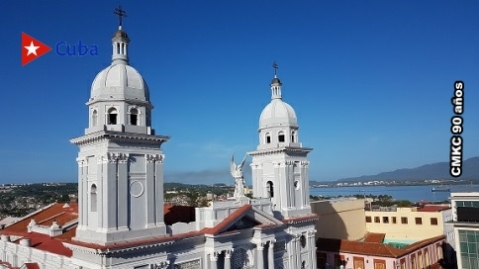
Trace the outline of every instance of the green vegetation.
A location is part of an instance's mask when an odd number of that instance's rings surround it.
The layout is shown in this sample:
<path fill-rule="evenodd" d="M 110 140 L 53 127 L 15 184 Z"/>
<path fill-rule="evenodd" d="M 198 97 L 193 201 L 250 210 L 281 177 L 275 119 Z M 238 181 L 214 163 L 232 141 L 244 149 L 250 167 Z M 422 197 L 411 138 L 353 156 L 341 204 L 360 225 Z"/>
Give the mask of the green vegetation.
<path fill-rule="evenodd" d="M 77 195 L 77 183 L 67 183 L 65 184 L 35 184 L 8 186 L 0 187 L 0 220 L 6 216 L 21 217 L 49 204 L 56 202 L 66 203 L 70 201 L 70 195 Z"/>

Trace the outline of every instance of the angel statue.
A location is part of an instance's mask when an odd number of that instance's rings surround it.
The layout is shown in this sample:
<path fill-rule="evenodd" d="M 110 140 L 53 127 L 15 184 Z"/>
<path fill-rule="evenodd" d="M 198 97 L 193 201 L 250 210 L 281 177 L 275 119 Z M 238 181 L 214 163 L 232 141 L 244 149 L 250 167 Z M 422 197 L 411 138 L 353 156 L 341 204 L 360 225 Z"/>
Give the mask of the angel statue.
<path fill-rule="evenodd" d="M 244 188 L 244 183 L 243 173 L 242 169 L 244 165 L 246 160 L 246 155 L 243 159 L 242 162 L 238 165 L 235 164 L 234 156 L 233 154 L 230 166 L 231 175 L 235 180 L 235 188 L 234 197 L 245 197 Z"/>

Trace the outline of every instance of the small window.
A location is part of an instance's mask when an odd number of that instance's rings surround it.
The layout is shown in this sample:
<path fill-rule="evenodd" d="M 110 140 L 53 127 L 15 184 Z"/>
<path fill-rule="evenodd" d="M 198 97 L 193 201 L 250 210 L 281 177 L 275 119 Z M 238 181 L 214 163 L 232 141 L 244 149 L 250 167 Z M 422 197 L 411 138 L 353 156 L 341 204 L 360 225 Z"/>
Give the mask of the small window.
<path fill-rule="evenodd" d="M 92 126 L 96 126 L 97 124 L 97 119 L 98 115 L 96 114 L 98 114 L 96 110 L 95 109 L 92 113 Z"/>
<path fill-rule="evenodd" d="M 438 225 L 438 221 L 437 218 L 431 218 L 430 221 L 431 225 Z"/>
<path fill-rule="evenodd" d="M 376 216 L 375 218 L 374 216 L 374 222 L 376 223 L 380 223 L 380 217 Z"/>
<path fill-rule="evenodd" d="M 366 216 L 366 221 L 367 223 L 371 223 L 372 221 L 371 216 Z"/>
<path fill-rule="evenodd" d="M 285 142 L 285 136 L 283 132 L 280 132 L 278 135 L 278 142 Z"/>
<path fill-rule="evenodd" d="M 269 198 L 273 198 L 274 196 L 274 188 L 273 183 L 272 181 L 268 181 L 267 184 L 267 189 Z"/>
<path fill-rule="evenodd" d="M 422 218 L 418 217 L 416 218 L 415 219 L 415 223 L 418 225 L 422 225 Z"/>
<path fill-rule="evenodd" d="M 397 223 L 396 217 L 392 217 L 392 223 L 395 224 Z"/>
<path fill-rule="evenodd" d="M 408 218 L 406 217 L 401 217 L 401 223 L 404 224 L 408 224 Z"/>
<path fill-rule="evenodd" d="M 295 143 L 295 133 L 293 130 L 291 133 L 291 142 L 294 143 Z"/>
<path fill-rule="evenodd" d="M 138 110 L 134 108 L 132 110 L 131 108 L 130 115 L 130 124 L 133 125 L 138 125 Z"/>
<path fill-rule="evenodd" d="M 95 184 L 94 183 L 91 187 L 90 198 L 91 208 L 91 212 L 97 212 L 97 188 Z"/>
<path fill-rule="evenodd" d="M 108 111 L 108 124 L 111 125 L 116 125 L 117 123 L 117 110 L 114 108 L 110 108 Z"/>
<path fill-rule="evenodd" d="M 389 223 L 389 217 L 383 217 L 383 223 Z"/>
<path fill-rule="evenodd" d="M 271 143 L 271 138 L 269 134 L 266 134 L 266 142 L 267 144 Z"/>

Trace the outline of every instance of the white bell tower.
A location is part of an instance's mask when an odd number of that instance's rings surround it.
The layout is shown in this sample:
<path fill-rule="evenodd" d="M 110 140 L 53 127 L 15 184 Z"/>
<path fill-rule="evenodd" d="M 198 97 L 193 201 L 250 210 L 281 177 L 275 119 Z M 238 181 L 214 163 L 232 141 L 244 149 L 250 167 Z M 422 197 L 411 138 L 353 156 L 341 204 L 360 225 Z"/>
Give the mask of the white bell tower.
<path fill-rule="evenodd" d="M 164 223 L 163 200 L 163 167 L 164 155 L 160 147 L 169 137 L 156 135 L 151 126 L 151 111 L 153 107 L 149 99 L 149 89 L 141 75 L 132 67 L 128 65 L 128 47 L 130 40 L 121 25 L 121 19 L 126 13 L 120 8 L 117 13 L 120 17 L 120 25 L 112 39 L 113 52 L 111 65 L 98 74 L 92 84 L 91 96 L 87 104 L 89 108 L 89 125 L 83 136 L 70 140 L 79 147 L 78 162 L 78 172 L 79 222 L 74 240 L 102 245 L 138 240 L 166 235 L 166 227 Z"/>
<path fill-rule="evenodd" d="M 276 73 L 277 66 L 275 62 L 273 66 L 275 70 L 275 74 L 271 84 L 271 102 L 266 106 L 261 114 L 259 124 L 259 143 L 257 150 L 249 153 L 252 157 L 252 168 L 253 196 L 259 198 L 271 198 L 273 205 L 273 209 L 275 216 L 281 219 L 309 215 L 311 215 L 311 210 L 309 198 L 309 192 L 308 163 L 307 155 L 312 149 L 303 147 L 299 140 L 297 117 L 292 107 L 288 104 L 282 101 L 282 84 Z"/>

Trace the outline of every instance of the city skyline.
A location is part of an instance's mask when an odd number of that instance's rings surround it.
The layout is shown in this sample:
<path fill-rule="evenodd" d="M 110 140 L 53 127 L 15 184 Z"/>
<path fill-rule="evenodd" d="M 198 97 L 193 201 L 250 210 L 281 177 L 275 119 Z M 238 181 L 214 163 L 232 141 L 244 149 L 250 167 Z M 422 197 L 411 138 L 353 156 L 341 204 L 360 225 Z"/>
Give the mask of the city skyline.
<path fill-rule="evenodd" d="M 479 60 L 477 29 L 479 4 L 475 2 L 393 3 L 332 3 L 308 1 L 297 3 L 252 2 L 225 3 L 218 1 L 176 3 L 171 1 L 142 6 L 125 0 L 122 4 L 129 16 L 123 21 L 123 28 L 131 38 L 129 50 L 131 65 L 139 71 L 148 83 L 153 105 L 152 124 L 157 134 L 171 136 L 171 140 L 162 146 L 166 155 L 165 178 L 167 182 L 200 183 L 233 183 L 228 172 L 231 155 L 241 158 L 246 152 L 255 150 L 258 143 L 258 122 L 261 111 L 269 103 L 271 94 L 269 84 L 274 74 L 271 66 L 275 60 L 279 65 L 278 76 L 283 83 L 283 99 L 294 108 L 298 116 L 300 140 L 304 146 L 315 148 L 310 155 L 310 179 L 318 181 L 373 174 L 448 160 L 453 90 L 454 81 L 461 80 L 465 82 L 464 143 L 464 160 L 479 155 L 477 116 L 479 112 L 479 93 L 473 91 L 479 84 L 477 73 Z M 5 131 L 0 134 L 1 143 L 0 152 L 4 158 L 0 167 L 0 183 L 59 181 L 74 182 L 77 175 L 75 146 L 68 143 L 71 138 L 83 135 L 88 121 L 87 102 L 91 85 L 96 74 L 111 63 L 111 37 L 119 25 L 113 12 L 117 1 L 69 3 L 27 1 L 27 6 L 10 1 L 0 14 L 9 27 L 5 31 L 6 41 L 0 45 L 4 53 L 4 92 L 6 100 L 0 111 L 5 117 Z M 19 55 L 21 31 L 27 33 L 52 47 L 52 51 L 22 68 Z M 98 46 L 98 56 L 62 56 L 55 53 L 55 44 L 61 42 L 78 46 L 79 41 L 88 46 Z M 54 15 L 35 16 L 43 11 Z"/>

